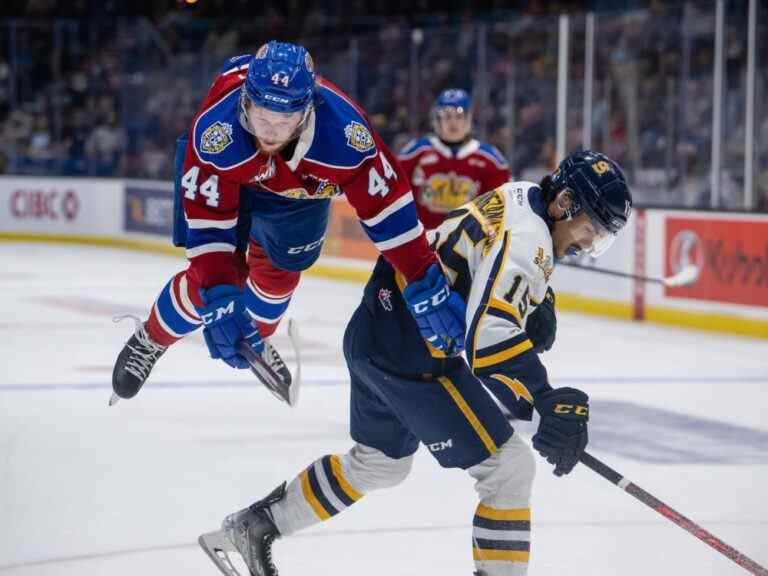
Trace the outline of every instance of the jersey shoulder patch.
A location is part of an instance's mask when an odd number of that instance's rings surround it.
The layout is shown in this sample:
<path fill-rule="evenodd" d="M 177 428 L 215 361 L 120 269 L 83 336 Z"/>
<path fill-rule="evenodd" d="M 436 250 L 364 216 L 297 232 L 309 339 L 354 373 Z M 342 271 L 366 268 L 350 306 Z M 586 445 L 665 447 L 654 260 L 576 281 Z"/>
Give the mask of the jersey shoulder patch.
<path fill-rule="evenodd" d="M 499 149 L 489 143 L 481 142 L 478 148 L 478 152 L 490 157 L 499 167 L 504 168 L 508 167 L 508 163 L 506 159 Z"/>
<path fill-rule="evenodd" d="M 428 137 L 421 137 L 423 138 L 414 139 L 407 143 L 399 153 L 399 157 L 404 158 L 412 157 L 420 152 L 431 148 L 431 143 Z"/>
<path fill-rule="evenodd" d="M 211 165 L 220 170 L 227 170 L 240 165 L 254 157 L 257 152 L 252 136 L 244 130 L 239 121 L 239 104 L 240 92 L 239 88 L 234 88 L 200 114 L 194 125 L 194 149 L 201 162 Z"/>
<path fill-rule="evenodd" d="M 369 158 L 375 157 L 378 152 L 372 131 L 366 119 L 353 102 L 339 89 L 327 82 L 318 82 L 318 97 L 316 98 L 314 136 L 304 159 L 333 168 L 350 169 L 357 167 Z"/>

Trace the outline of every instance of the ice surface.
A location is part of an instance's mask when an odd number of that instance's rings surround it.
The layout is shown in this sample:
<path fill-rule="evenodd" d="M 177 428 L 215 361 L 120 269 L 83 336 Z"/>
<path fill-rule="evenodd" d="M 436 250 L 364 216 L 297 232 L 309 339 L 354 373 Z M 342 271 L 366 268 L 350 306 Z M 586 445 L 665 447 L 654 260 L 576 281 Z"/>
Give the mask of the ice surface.
<path fill-rule="evenodd" d="M 188 338 L 164 355 L 147 385 L 136 398 L 108 408 L 112 364 L 134 323 L 112 324 L 114 313 L 145 315 L 160 287 L 185 264 L 179 259 L 102 248 L 0 243 L 0 574 L 26 576 L 217 575 L 217 570 L 195 543 L 199 533 L 216 528 L 224 515 L 259 498 L 320 455 L 348 449 L 347 378 L 340 347 L 344 325 L 361 296 L 361 285 L 304 277 L 288 313 L 300 322 L 304 344 L 305 385 L 299 407 L 292 409 L 278 402 L 248 375 L 209 359 L 199 334 Z M 768 565 L 768 348 L 763 341 L 561 314 L 556 347 L 542 357 L 555 385 L 580 385 L 592 398 L 591 451 L 632 480 L 758 562 Z M 275 544 L 281 575 L 471 576 L 470 526 L 476 500 L 471 481 L 462 471 L 441 469 L 425 450 L 419 451 L 411 478 L 392 490 L 371 494 L 343 514 L 311 530 Z M 557 480 L 540 459 L 533 504 L 532 576 L 739 575 L 747 572 L 584 467 Z M 290 358 L 288 340 L 281 331 L 274 342 Z"/>

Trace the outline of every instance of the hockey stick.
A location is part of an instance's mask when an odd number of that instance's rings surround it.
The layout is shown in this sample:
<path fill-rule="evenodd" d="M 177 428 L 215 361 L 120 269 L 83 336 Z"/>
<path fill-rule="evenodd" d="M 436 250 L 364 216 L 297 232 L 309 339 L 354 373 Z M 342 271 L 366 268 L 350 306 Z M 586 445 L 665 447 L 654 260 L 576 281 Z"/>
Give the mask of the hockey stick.
<path fill-rule="evenodd" d="M 759 576 L 768 576 L 768 570 L 733 548 L 669 506 L 659 500 L 587 452 L 583 452 L 580 458 L 580 462 L 601 476 L 633 496 L 637 499 L 701 540 L 752 574 Z"/>
<path fill-rule="evenodd" d="M 558 265 L 566 266 L 583 270 L 596 272 L 614 276 L 661 284 L 668 287 L 677 286 L 685 286 L 694 283 L 698 277 L 698 268 L 693 265 L 687 265 L 675 274 L 671 276 L 658 278 L 606 269 L 597 267 L 585 266 L 576 263 L 566 262 L 559 262 Z"/>

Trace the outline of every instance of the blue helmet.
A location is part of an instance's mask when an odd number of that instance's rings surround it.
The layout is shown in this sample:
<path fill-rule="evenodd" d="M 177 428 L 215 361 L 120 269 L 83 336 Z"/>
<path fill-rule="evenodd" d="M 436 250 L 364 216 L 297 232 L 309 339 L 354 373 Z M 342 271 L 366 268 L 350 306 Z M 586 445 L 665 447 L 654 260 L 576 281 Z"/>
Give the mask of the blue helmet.
<path fill-rule="evenodd" d="M 448 89 L 441 92 L 438 96 L 433 107 L 435 111 L 437 111 L 443 108 L 452 107 L 463 110 L 466 114 L 470 111 L 471 103 L 469 96 L 465 90 L 461 89 Z"/>
<path fill-rule="evenodd" d="M 576 216 L 582 211 L 586 211 L 592 221 L 597 223 L 614 236 L 627 222 L 632 208 L 632 197 L 624 175 L 619 165 L 602 153 L 586 150 L 574 153 L 564 159 L 551 177 L 551 191 L 553 195 L 567 187 L 572 193 L 573 204 L 568 216 Z"/>
<path fill-rule="evenodd" d="M 313 61 L 309 53 L 304 47 L 289 43 L 272 41 L 261 46 L 250 62 L 247 76 L 243 88 L 244 95 L 255 104 L 272 111 L 290 113 L 305 110 L 313 101 L 315 90 L 315 77 Z"/>

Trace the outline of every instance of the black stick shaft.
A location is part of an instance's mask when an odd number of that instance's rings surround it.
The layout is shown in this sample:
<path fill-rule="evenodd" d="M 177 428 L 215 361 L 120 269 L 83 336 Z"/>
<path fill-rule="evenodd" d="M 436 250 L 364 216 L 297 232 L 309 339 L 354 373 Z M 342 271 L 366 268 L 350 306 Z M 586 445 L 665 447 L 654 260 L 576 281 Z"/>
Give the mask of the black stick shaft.
<path fill-rule="evenodd" d="M 657 278 L 622 272 L 603 268 L 588 266 L 583 266 L 578 264 L 566 262 L 559 262 L 557 265 L 575 268 L 587 271 L 591 271 L 614 276 L 639 280 L 646 282 L 665 284 L 661 278 Z"/>
<path fill-rule="evenodd" d="M 659 500 L 655 497 L 627 479 L 604 463 L 585 451 L 579 459 L 583 464 L 612 483 L 618 486 L 645 504 L 707 544 L 737 564 L 756 576 L 768 576 L 768 570 L 707 531 L 694 522 Z"/>

